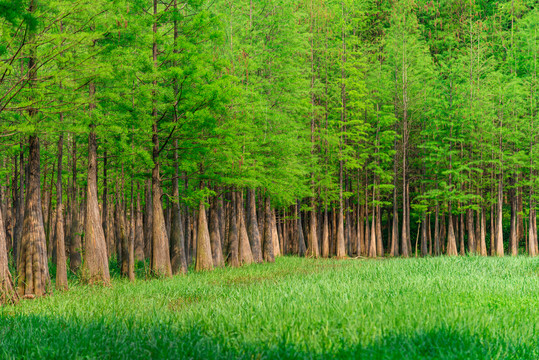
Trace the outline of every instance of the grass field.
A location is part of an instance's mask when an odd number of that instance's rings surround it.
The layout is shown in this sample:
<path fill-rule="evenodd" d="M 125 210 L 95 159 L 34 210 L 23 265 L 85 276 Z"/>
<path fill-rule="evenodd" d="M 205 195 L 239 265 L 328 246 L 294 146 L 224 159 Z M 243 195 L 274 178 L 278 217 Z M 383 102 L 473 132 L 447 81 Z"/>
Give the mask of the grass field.
<path fill-rule="evenodd" d="M 237 269 L 219 269 L 209 273 L 194 273 L 163 280 L 138 280 L 133 284 L 116 278 L 110 288 L 72 285 L 70 291 L 0 309 L 0 357 L 5 358 L 175 358 L 224 359 L 243 358 L 254 359 L 277 358 L 453 359 L 539 359 L 539 260 L 524 257 L 488 258 L 472 257 L 366 260 L 315 260 L 284 257 L 273 264 L 254 265 Z"/>

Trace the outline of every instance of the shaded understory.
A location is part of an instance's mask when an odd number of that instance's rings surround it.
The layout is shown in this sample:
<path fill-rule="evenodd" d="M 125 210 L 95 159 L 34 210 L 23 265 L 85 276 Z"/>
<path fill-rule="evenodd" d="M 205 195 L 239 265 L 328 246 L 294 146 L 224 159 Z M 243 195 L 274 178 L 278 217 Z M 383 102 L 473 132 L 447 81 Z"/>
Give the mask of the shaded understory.
<path fill-rule="evenodd" d="M 109 288 L 74 285 L 69 292 L 0 309 L 0 356 L 4 358 L 151 358 L 351 358 L 470 359 L 500 358 L 539 359 L 539 260 L 523 257 L 515 258 L 443 257 L 422 259 L 350 260 L 345 261 L 280 258 L 276 264 L 254 265 L 237 269 L 219 269 L 210 273 L 193 273 L 186 277 L 148 281 L 138 280 L 134 285 L 117 278 Z"/>

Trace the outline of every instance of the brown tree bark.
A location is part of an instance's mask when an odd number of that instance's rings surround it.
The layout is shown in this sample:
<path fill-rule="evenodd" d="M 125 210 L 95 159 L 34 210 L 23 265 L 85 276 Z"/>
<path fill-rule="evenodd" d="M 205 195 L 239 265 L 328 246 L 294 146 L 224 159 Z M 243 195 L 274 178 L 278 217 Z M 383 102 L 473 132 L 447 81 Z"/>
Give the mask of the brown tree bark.
<path fill-rule="evenodd" d="M 135 242 L 136 220 L 133 212 L 131 212 L 129 224 L 128 247 L 128 254 L 129 258 L 128 267 L 128 277 L 130 281 L 135 281 Z M 131 207 L 134 208 L 134 206 Z"/>
<path fill-rule="evenodd" d="M 194 211 L 189 213 L 191 228 L 191 236 L 189 240 L 189 249 L 190 247 L 189 253 L 191 257 L 191 261 L 195 261 L 193 260 L 196 259 L 196 249 L 197 251 L 196 245 L 198 226 L 197 216 L 198 210 L 192 210 Z"/>
<path fill-rule="evenodd" d="M 123 254 L 122 244 L 123 238 L 121 231 L 122 227 L 121 226 L 120 215 L 119 210 L 120 206 L 118 198 L 118 193 L 121 192 L 116 189 L 115 199 L 112 207 L 111 208 L 113 222 L 110 227 L 113 229 L 114 237 L 115 242 L 113 248 L 116 255 L 117 264 L 121 265 Z"/>
<path fill-rule="evenodd" d="M 247 191 L 248 195 L 248 214 L 247 218 L 248 230 L 248 235 L 250 240 L 253 257 L 254 261 L 258 263 L 262 262 L 263 258 L 259 228 L 259 225 L 257 219 L 256 209 L 255 192 L 252 188 Z"/>
<path fill-rule="evenodd" d="M 77 272 L 80 268 L 82 264 L 81 252 L 82 248 L 81 238 L 79 229 L 81 225 L 80 216 L 80 207 L 77 198 L 77 185 L 76 181 L 77 177 L 76 150 L 76 140 L 73 135 L 72 143 L 71 164 L 72 176 L 70 193 L 71 197 L 71 222 L 69 232 L 70 236 L 69 245 L 70 271 Z"/>
<path fill-rule="evenodd" d="M 368 253 L 368 257 L 375 258 L 377 255 L 376 242 L 377 244 L 376 235 L 376 214 L 374 208 L 373 210 L 372 223 L 370 228 L 369 247 Z"/>
<path fill-rule="evenodd" d="M 152 194 L 152 190 L 151 179 L 146 181 L 145 194 L 145 210 L 143 220 L 144 218 L 144 252 L 145 258 L 150 258 L 151 254 L 153 230 L 153 215 Z"/>
<path fill-rule="evenodd" d="M 422 217 L 421 226 L 421 256 L 423 256 L 423 257 L 428 255 L 428 248 L 427 244 L 428 240 L 427 231 L 427 215 L 423 213 Z"/>
<path fill-rule="evenodd" d="M 144 254 L 144 237 L 143 220 L 142 216 L 141 207 L 140 194 L 139 187 L 137 184 L 137 196 L 135 212 L 136 219 L 135 228 L 135 259 L 138 261 L 143 261 L 145 257 Z"/>
<path fill-rule="evenodd" d="M 337 239 L 338 235 L 337 234 L 338 228 L 337 223 L 338 225 L 338 220 L 337 211 L 335 207 L 333 207 L 332 211 L 332 215 L 330 221 L 330 255 L 335 256 L 337 252 Z"/>
<path fill-rule="evenodd" d="M 486 241 L 486 220 L 484 208 L 482 206 L 481 211 L 481 218 L 480 229 L 479 248 L 479 252 L 481 256 L 487 256 Z"/>
<path fill-rule="evenodd" d="M 528 252 L 529 256 L 534 257 L 538 255 L 538 251 L 537 230 L 537 221 L 536 210 L 533 208 L 530 209 L 529 218 L 529 233 L 528 248 Z"/>
<path fill-rule="evenodd" d="M 225 239 L 227 234 L 226 229 L 226 219 L 224 201 L 223 196 L 222 196 L 218 198 L 217 208 L 218 220 L 220 236 L 221 240 L 221 245 L 224 250 L 225 247 L 225 243 L 226 243 Z"/>
<path fill-rule="evenodd" d="M 134 202 L 134 181 L 132 175 L 131 179 L 130 204 L 130 222 L 129 226 L 128 247 L 128 276 L 130 281 L 135 281 L 135 240 L 136 222 L 136 218 Z M 134 174 L 134 169 L 132 164 L 131 172 Z M 133 152 L 134 145 L 132 145 L 132 150 Z"/>
<path fill-rule="evenodd" d="M 455 256 L 458 254 L 454 229 L 453 221 L 453 217 L 451 211 L 451 203 L 449 206 L 449 216 L 448 227 L 447 248 L 447 255 L 451 256 Z"/>
<path fill-rule="evenodd" d="M 384 256 L 384 251 L 382 234 L 381 221 L 382 216 L 381 212 L 381 208 L 378 204 L 376 207 L 376 214 L 377 212 L 376 221 L 376 237 L 377 241 L 376 244 L 376 248 L 377 256 L 382 257 Z"/>
<path fill-rule="evenodd" d="M 239 239 L 239 260 L 241 264 L 250 264 L 254 261 L 247 232 L 245 221 L 245 217 L 243 203 L 243 193 L 238 191 L 237 196 L 237 212 L 238 216 L 237 223 Z"/>
<path fill-rule="evenodd" d="M 19 300 L 19 296 L 15 290 L 14 285 L 11 274 L 9 270 L 8 263 L 8 258 L 5 229 L 4 225 L 3 216 L 0 209 L 0 305 L 9 304 L 16 304 Z"/>
<path fill-rule="evenodd" d="M 218 204 L 219 200 L 215 198 L 212 201 L 210 212 L 210 222 L 209 226 L 210 236 L 210 242 L 213 261 L 213 265 L 216 267 L 224 267 L 224 260 L 221 241 L 220 226 L 219 221 L 218 208 Z"/>
<path fill-rule="evenodd" d="M 18 291 L 21 296 L 30 298 L 42 296 L 50 291 L 50 280 L 47 255 L 46 250 L 46 242 L 41 203 L 40 184 L 40 153 L 39 138 L 35 135 L 30 135 L 29 142 L 28 183 L 23 222 L 21 243 L 18 266 Z"/>
<path fill-rule="evenodd" d="M 434 240 L 434 255 L 437 256 L 441 255 L 441 248 L 440 231 L 439 216 L 440 218 L 439 211 L 439 206 L 438 202 L 436 202 L 435 213 L 435 219 Z"/>
<path fill-rule="evenodd" d="M 67 272 L 64 229 L 64 221 L 62 181 L 62 172 L 63 142 L 63 133 L 60 133 L 58 143 L 58 156 L 57 179 L 56 185 L 57 195 L 57 199 L 56 232 L 55 236 L 56 240 L 56 267 L 57 265 L 56 274 L 56 289 L 61 290 L 67 290 L 68 286 L 67 277 Z M 62 120 L 63 115 L 60 115 Z"/>
<path fill-rule="evenodd" d="M 371 236 L 371 229 L 369 221 L 369 216 L 368 201 L 366 201 L 365 208 L 365 231 L 364 235 L 365 243 L 365 256 L 369 256 L 369 254 L 371 251 L 370 246 L 371 246 L 370 242 Z"/>
<path fill-rule="evenodd" d="M 120 246 L 120 254 L 119 261 L 121 268 L 121 275 L 128 278 L 129 272 L 129 248 L 128 229 L 125 218 L 122 201 L 116 205 L 116 220 L 117 218 L 116 230 L 118 242 Z"/>
<path fill-rule="evenodd" d="M 213 261 L 211 249 L 211 245 L 210 236 L 207 223 L 205 206 L 203 201 L 201 200 L 199 205 L 197 233 L 197 245 L 195 271 L 209 270 L 213 270 Z"/>
<path fill-rule="evenodd" d="M 94 131 L 94 126 L 91 126 L 88 142 L 88 169 L 87 190 L 85 223 L 85 235 L 84 248 L 85 260 L 83 264 L 83 275 L 86 281 L 90 283 L 102 283 L 106 285 L 110 284 L 110 277 L 106 243 L 101 221 L 101 217 L 99 212 L 97 182 L 97 144 L 96 135 Z"/>
<path fill-rule="evenodd" d="M 152 173 L 152 213 L 153 217 L 152 222 L 151 266 L 151 271 L 156 276 L 171 276 L 172 272 L 170 260 L 169 247 L 169 243 L 164 219 L 164 215 L 161 201 L 162 193 L 159 171 L 159 164 L 158 160 L 159 144 L 157 137 L 157 124 L 154 123 L 154 165 Z"/>
<path fill-rule="evenodd" d="M 19 187 L 17 203 L 16 222 L 14 232 L 14 257 L 18 267 L 20 257 L 20 253 L 22 238 L 22 232 L 24 216 L 25 204 L 24 196 L 25 196 L 26 173 L 24 163 L 24 149 L 22 141 L 20 145 L 19 164 Z"/>
<path fill-rule="evenodd" d="M 178 154 L 177 150 L 178 146 L 178 142 L 176 138 L 173 143 L 174 149 L 174 167 L 175 171 L 172 183 L 173 190 L 172 193 L 173 197 L 171 226 L 170 235 L 170 249 L 172 273 L 175 274 L 187 274 L 188 269 L 185 248 L 185 236 L 183 226 L 183 222 L 181 216 L 179 200 L 179 175 Z"/>
<path fill-rule="evenodd" d="M 430 212 L 427 216 L 427 228 L 428 246 L 428 254 L 431 255 L 433 254 L 433 247 L 432 234 L 431 219 L 431 215 Z"/>
<path fill-rule="evenodd" d="M 302 217 L 300 208 L 300 204 L 299 199 L 296 204 L 296 216 L 297 220 L 296 224 L 297 228 L 298 254 L 298 255 L 302 257 L 305 256 L 306 252 L 306 247 L 303 228 Z M 343 241 L 343 245 L 342 243 L 344 250 L 344 238 Z M 344 235 L 344 230 L 343 232 L 343 237 Z"/>
<path fill-rule="evenodd" d="M 275 210 L 271 208 L 271 221 L 272 235 L 273 249 L 274 257 L 282 255 L 281 254 L 280 247 L 280 242 L 276 219 Z"/>
<path fill-rule="evenodd" d="M 103 165 L 103 192 L 102 199 L 103 197 L 102 204 L 102 222 L 103 232 L 105 236 L 105 241 L 107 245 L 108 254 L 110 257 L 110 248 L 111 248 L 110 244 L 112 239 L 110 239 L 108 228 L 108 219 L 109 215 L 108 200 L 108 188 L 107 165 L 107 151 L 105 148 L 104 152 Z"/>
<path fill-rule="evenodd" d="M 229 224 L 227 254 L 227 264 L 232 267 L 237 267 L 240 265 L 239 258 L 239 244 L 238 225 L 238 221 L 236 201 L 236 196 L 235 192 L 232 192 L 231 197 L 232 201 L 230 205 L 229 216 Z"/>
<path fill-rule="evenodd" d="M 445 212 L 442 212 L 441 216 L 441 220 L 439 234 L 441 250 L 441 253 L 444 253 L 446 249 L 447 229 L 445 216 Z"/>
<path fill-rule="evenodd" d="M 518 237 L 517 208 L 517 198 L 515 193 L 515 189 L 510 189 L 511 216 L 510 221 L 510 242 L 509 244 L 511 255 L 514 256 L 518 255 Z"/>
<path fill-rule="evenodd" d="M 458 217 L 458 219 L 460 223 L 458 224 L 459 240 L 460 244 L 459 249 L 460 249 L 459 253 L 460 255 L 464 255 L 466 254 L 465 243 L 465 238 L 464 240 L 465 235 L 464 216 L 462 212 Z"/>
<path fill-rule="evenodd" d="M 408 211 L 409 209 L 407 205 L 408 203 L 407 199 L 406 184 L 403 184 L 403 219 L 402 223 L 401 242 L 400 250 L 403 257 L 409 257 L 409 250 L 412 250 L 408 247 L 408 243 L 410 240 L 408 236 L 409 232 L 408 224 L 407 222 L 409 218 Z M 403 165 L 404 167 L 407 161 L 403 160 Z M 403 171 L 403 176 L 405 179 L 405 171 Z"/>
<path fill-rule="evenodd" d="M 172 274 L 186 274 L 188 270 L 185 246 L 185 234 L 184 232 L 179 203 L 175 200 L 171 207 L 173 207 L 170 242 L 170 250 L 171 260 Z M 177 192 L 174 189 L 173 194 Z M 177 198 L 177 195 L 172 195 L 176 198 Z"/>
<path fill-rule="evenodd" d="M 262 247 L 262 252 L 264 261 L 269 262 L 275 262 L 275 257 L 274 248 L 275 246 L 273 236 L 273 228 L 271 211 L 270 206 L 270 199 L 269 195 L 266 195 L 264 205 L 264 217 L 265 215 L 264 224 L 263 236 Z"/>
<path fill-rule="evenodd" d="M 466 212 L 467 220 L 468 242 L 468 250 L 470 254 L 474 254 L 476 253 L 477 245 L 475 237 L 474 222 L 473 210 L 471 209 L 467 209 L 467 214 Z"/>
<path fill-rule="evenodd" d="M 475 238 L 476 252 L 480 254 L 480 249 L 481 243 L 480 245 L 481 229 L 481 211 L 483 210 L 477 210 L 475 214 L 475 226 L 474 224 L 475 232 Z"/>
<path fill-rule="evenodd" d="M 311 200 L 311 211 L 309 231 L 309 242 L 307 252 L 307 256 L 316 258 L 320 256 L 319 246 L 318 231 L 317 216 L 316 209 L 316 205 L 313 197 Z"/>
<path fill-rule="evenodd" d="M 503 212 L 502 208 L 503 202 L 503 189 L 502 176 L 501 173 L 499 177 L 498 190 L 498 197 L 496 213 L 496 224 L 495 247 L 495 256 L 504 256 L 503 237 L 503 223 L 502 225 L 503 217 Z"/>
<path fill-rule="evenodd" d="M 363 255 L 364 251 L 365 251 L 364 232 L 364 207 L 358 202 L 358 208 L 359 214 L 357 219 L 357 238 L 358 236 L 357 243 L 356 253 L 358 257 L 359 256 Z M 393 247 L 390 248 L 393 249 Z"/>
<path fill-rule="evenodd" d="M 327 207 L 326 205 L 324 212 L 323 224 L 322 239 L 321 254 L 323 258 L 328 258 L 330 254 L 329 247 L 329 233 L 328 214 Z"/>

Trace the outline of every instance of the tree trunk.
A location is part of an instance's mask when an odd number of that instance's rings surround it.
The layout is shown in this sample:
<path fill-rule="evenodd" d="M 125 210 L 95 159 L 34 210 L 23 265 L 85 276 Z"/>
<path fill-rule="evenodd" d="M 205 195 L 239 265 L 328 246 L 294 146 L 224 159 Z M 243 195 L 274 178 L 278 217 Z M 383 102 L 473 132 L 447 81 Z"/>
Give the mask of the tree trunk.
<path fill-rule="evenodd" d="M 153 141 L 153 153 L 154 167 L 152 173 L 152 234 L 151 257 L 151 270 L 154 275 L 159 276 L 171 276 L 172 272 L 170 260 L 169 248 L 169 244 L 165 222 L 161 198 L 162 198 L 162 193 L 160 176 L 159 155 L 159 142 L 157 128 L 156 110 L 154 108 Z"/>
<path fill-rule="evenodd" d="M 218 199 L 214 198 L 211 205 L 210 212 L 210 222 L 209 226 L 210 236 L 211 249 L 213 261 L 213 265 L 216 267 L 224 267 L 224 259 L 222 250 L 220 230 L 218 210 Z"/>
<path fill-rule="evenodd" d="M 135 259 L 138 261 L 143 261 L 145 257 L 144 254 L 144 238 L 143 221 L 141 209 L 140 193 L 139 189 L 139 185 L 137 185 L 137 196 L 135 212 L 136 213 L 135 234 Z"/>
<path fill-rule="evenodd" d="M 447 243 L 447 255 L 451 256 L 455 256 L 458 254 L 454 229 L 453 221 L 453 217 L 451 209 L 451 203 L 449 206 L 449 215 Z"/>
<path fill-rule="evenodd" d="M 253 189 L 249 189 L 247 193 L 248 193 L 248 214 L 247 218 L 248 224 L 248 232 L 249 238 L 251 242 L 251 247 L 254 261 L 258 263 L 262 262 L 262 258 L 263 256 L 261 246 L 261 242 L 259 229 L 259 225 L 257 219 L 256 209 L 255 192 Z"/>
<path fill-rule="evenodd" d="M 435 219 L 434 240 L 434 255 L 438 256 L 441 255 L 441 247 L 440 234 L 439 213 L 439 205 L 437 201 L 435 209 Z"/>
<path fill-rule="evenodd" d="M 191 257 L 191 261 L 195 261 L 193 260 L 196 259 L 197 243 L 198 225 L 197 216 L 198 211 L 197 210 L 193 210 L 189 215 L 191 217 L 191 221 L 190 221 L 192 228 L 191 232 L 191 236 L 189 240 L 189 244 Z"/>
<path fill-rule="evenodd" d="M 481 230 L 481 213 L 482 209 L 476 212 L 475 217 L 475 234 L 474 236 L 476 252 L 480 254 L 480 250 L 481 244 L 480 245 Z"/>
<path fill-rule="evenodd" d="M 238 217 L 237 221 L 239 240 L 239 259 L 240 263 L 246 265 L 250 264 L 254 261 L 247 232 L 245 221 L 245 214 L 243 203 L 243 192 L 237 192 L 237 211 Z"/>
<path fill-rule="evenodd" d="M 296 204 L 297 229 L 298 243 L 298 255 L 302 257 L 305 256 L 306 252 L 306 247 L 303 229 L 302 218 L 300 208 L 300 201 L 298 200 Z M 344 246 L 344 238 L 343 240 L 343 248 Z"/>
<path fill-rule="evenodd" d="M 373 208 L 372 225 L 370 229 L 370 235 L 369 244 L 368 257 L 375 258 L 377 255 L 376 242 L 377 244 L 376 235 L 376 226 L 375 221 L 376 215 L 374 210 Z"/>
<path fill-rule="evenodd" d="M 266 195 L 264 209 L 264 214 L 265 218 L 264 221 L 263 240 L 262 245 L 262 252 L 264 261 L 269 262 L 275 262 L 275 245 L 273 239 L 273 228 L 270 204 L 270 199 L 269 195 Z"/>
<path fill-rule="evenodd" d="M 324 212 L 323 225 L 321 254 L 323 258 L 328 258 L 330 254 L 329 247 L 329 233 L 328 214 L 327 207 L 326 205 Z"/>
<path fill-rule="evenodd" d="M 431 218 L 431 214 L 428 214 L 427 217 L 427 227 L 428 245 L 428 254 L 431 255 L 433 254 L 433 244 L 432 237 Z"/>
<path fill-rule="evenodd" d="M 73 138 L 72 151 L 72 176 L 71 199 L 71 226 L 69 231 L 70 235 L 69 247 L 70 269 L 73 272 L 77 272 L 82 264 L 81 250 L 82 248 L 81 237 L 79 233 L 80 223 L 80 207 L 77 198 L 77 190 L 78 192 L 76 181 L 77 174 L 76 159 L 76 143 L 75 138 Z"/>
<path fill-rule="evenodd" d="M 364 236 L 365 242 L 365 254 L 366 256 L 371 257 L 371 233 L 369 219 L 369 211 L 367 202 L 366 200 L 365 209 L 365 232 Z"/>
<path fill-rule="evenodd" d="M 441 253 L 444 253 L 446 249 L 447 229 L 445 217 L 445 212 L 442 212 L 441 217 L 440 232 L 440 236 L 439 234 L 440 239 Z"/>
<path fill-rule="evenodd" d="M 528 248 L 528 252 L 529 256 L 534 257 L 538 255 L 538 251 L 537 230 L 537 220 L 536 211 L 533 207 L 531 210 L 530 208 L 529 219 L 529 233 Z"/>
<path fill-rule="evenodd" d="M 462 256 L 466 254 L 465 243 L 465 238 L 464 240 L 465 234 L 464 217 L 464 213 L 461 213 L 458 218 L 460 223 L 458 227 L 459 233 L 460 251 L 460 255 L 462 255 Z"/>
<path fill-rule="evenodd" d="M 481 256 L 487 256 L 486 241 L 486 220 L 484 208 L 482 206 L 481 211 L 481 223 L 480 227 L 479 252 Z"/>
<path fill-rule="evenodd" d="M 144 254 L 145 258 L 151 258 L 151 249 L 153 230 L 153 217 L 152 194 L 151 196 L 152 190 L 151 179 L 146 181 L 145 196 L 145 201 L 144 224 Z"/>
<path fill-rule="evenodd" d="M 227 259 L 227 264 L 232 267 L 237 267 L 240 265 L 239 258 L 239 246 L 238 225 L 238 221 L 236 201 L 236 195 L 233 191 L 231 195 L 232 201 L 230 205 L 229 216 L 229 227 Z"/>
<path fill-rule="evenodd" d="M 63 133 L 60 133 L 58 144 L 58 156 L 57 179 L 56 186 L 57 194 L 56 237 L 56 253 L 57 251 L 56 260 L 56 289 L 61 290 L 67 290 L 68 286 L 67 277 L 67 271 L 66 258 L 65 245 L 63 208 L 62 175 L 63 140 Z M 61 120 L 63 117 L 61 114 Z"/>
<path fill-rule="evenodd" d="M 15 304 L 19 301 L 19 296 L 15 290 L 14 285 L 11 274 L 9 270 L 8 261 L 8 256 L 7 252 L 5 229 L 4 225 L 3 216 L 0 209 L 0 305 L 9 304 Z"/>
<path fill-rule="evenodd" d="M 199 206 L 198 218 L 197 235 L 197 245 L 195 269 L 196 271 L 209 270 L 213 270 L 213 260 L 211 250 L 211 246 L 210 235 L 209 233 L 204 203 L 201 199 Z"/>
<path fill-rule="evenodd" d="M 345 258 L 346 256 L 345 242 L 344 235 L 344 231 L 343 206 L 342 195 L 341 197 L 340 204 L 338 212 L 337 224 L 336 225 L 337 230 L 336 235 L 336 256 L 338 259 Z M 342 193 L 342 188 L 341 191 Z"/>
<path fill-rule="evenodd" d="M 427 241 L 428 243 L 427 228 L 427 215 L 423 213 L 421 224 L 421 256 L 423 256 L 423 257 L 428 255 L 428 248 Z"/>
<path fill-rule="evenodd" d="M 117 224 L 116 224 L 118 243 L 119 241 L 121 255 L 120 259 L 121 269 L 121 275 L 128 278 L 129 272 L 129 251 L 128 236 L 129 236 L 123 208 L 123 201 L 116 206 L 116 214 Z"/>
<path fill-rule="evenodd" d="M 407 210 L 408 212 L 407 201 L 406 185 L 403 184 L 403 220 L 401 236 L 401 255 L 404 257 L 408 257 L 410 248 L 408 247 L 408 243 L 410 239 L 408 237 L 408 226 L 407 221 L 408 217 Z M 406 162 L 407 161 L 403 160 L 405 165 Z"/>
<path fill-rule="evenodd" d="M 16 194 L 15 203 L 15 220 L 13 242 L 13 254 L 15 262 L 18 267 L 19 256 L 21 244 L 22 231 L 22 227 L 24 214 L 24 207 L 23 203 L 24 195 L 24 180 L 23 182 L 24 175 L 23 166 L 24 150 L 22 142 L 20 145 L 19 164 L 15 163 L 15 168 L 18 169 L 19 177 L 19 189 Z M 14 188 L 17 189 L 17 182 L 15 182 Z"/>
<path fill-rule="evenodd" d="M 188 270 L 184 239 L 185 237 L 181 215 L 179 201 L 179 179 L 178 154 L 177 150 L 178 146 L 178 142 L 176 138 L 174 141 L 174 165 L 175 173 L 172 181 L 173 191 L 172 214 L 170 236 L 170 250 L 172 274 L 186 274 Z"/>
<path fill-rule="evenodd" d="M 107 150 L 104 150 L 103 167 L 103 187 L 102 214 L 102 222 L 103 232 L 105 236 L 105 241 L 107 245 L 107 249 L 111 249 L 111 241 L 108 230 L 108 219 L 109 215 L 108 202 L 108 188 L 107 165 Z M 110 257 L 110 251 L 108 251 L 109 255 Z"/>
<path fill-rule="evenodd" d="M 33 135 L 29 137 L 29 154 L 27 191 L 24 214 L 21 243 L 18 266 L 18 291 L 21 296 L 32 298 L 41 296 L 49 292 L 50 280 L 46 247 L 45 229 L 44 229 L 42 212 L 40 188 L 40 151 L 39 140 L 37 136 Z"/>
<path fill-rule="evenodd" d="M 364 207 L 360 204 L 358 199 L 358 211 L 359 213 L 357 221 L 357 245 L 356 252 L 357 256 L 361 256 L 364 252 L 365 251 L 364 230 Z M 390 248 L 393 249 L 393 246 Z"/>
<path fill-rule="evenodd" d="M 281 255 L 280 246 L 279 236 L 278 232 L 276 219 L 275 210 L 274 210 L 270 208 L 271 214 L 271 219 L 272 237 L 273 247 L 274 251 L 273 252 L 275 258 L 275 256 L 279 256 Z"/>
<path fill-rule="evenodd" d="M 498 256 L 504 256 L 503 235 L 503 223 L 502 225 L 503 217 L 503 212 L 502 208 L 503 202 L 503 190 L 502 175 L 500 175 L 498 186 L 498 201 L 497 205 L 496 224 L 496 229 L 495 254 Z"/>
<path fill-rule="evenodd" d="M 307 256 L 316 258 L 320 256 L 319 248 L 318 244 L 319 242 L 318 237 L 316 205 L 313 197 L 311 200 L 311 205 L 309 233 L 309 242 L 307 252 Z"/>
<path fill-rule="evenodd" d="M 136 219 L 134 201 L 134 181 L 132 175 L 131 179 L 130 200 L 130 223 L 129 227 L 128 248 L 128 276 L 130 281 L 135 281 L 135 243 Z M 134 175 L 134 168 L 132 163 L 131 170 Z M 134 145 L 132 142 L 132 150 L 134 153 Z"/>
<path fill-rule="evenodd" d="M 110 281 L 106 244 L 99 211 L 97 183 L 97 141 L 93 126 L 91 126 L 88 143 L 88 168 L 87 191 L 85 223 L 85 235 L 84 248 L 85 260 L 83 264 L 83 274 L 85 279 L 90 283 L 102 283 L 108 285 Z"/>
<path fill-rule="evenodd" d="M 381 219 L 382 215 L 381 213 L 381 209 L 379 205 L 377 205 L 376 208 L 376 248 L 377 256 L 382 257 L 384 256 L 383 240 L 382 238 Z"/>
<path fill-rule="evenodd" d="M 474 222 L 473 210 L 471 209 L 467 209 L 467 221 L 468 243 L 468 250 L 470 254 L 475 254 L 476 252 L 477 246 L 475 237 Z"/>
<path fill-rule="evenodd" d="M 511 255 L 514 256 L 518 255 L 518 230 L 517 225 L 518 227 L 517 218 L 517 200 L 515 192 L 515 189 L 511 189 L 510 192 L 511 211 L 510 226 L 510 247 Z"/>

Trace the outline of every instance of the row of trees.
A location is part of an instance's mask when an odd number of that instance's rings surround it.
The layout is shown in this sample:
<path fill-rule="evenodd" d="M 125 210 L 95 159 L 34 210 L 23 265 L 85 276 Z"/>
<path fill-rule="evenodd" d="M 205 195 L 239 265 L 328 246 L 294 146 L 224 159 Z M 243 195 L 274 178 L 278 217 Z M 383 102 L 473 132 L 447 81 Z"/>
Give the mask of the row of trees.
<path fill-rule="evenodd" d="M 0 0 L 0 302 L 15 302 L 19 296 L 33 298 L 50 292 L 49 260 L 56 265 L 56 288 L 67 289 L 67 268 L 91 283 L 110 283 L 109 259 L 117 258 L 122 275 L 134 279 L 135 261 L 148 259 L 152 274 L 159 276 L 185 273 L 192 262 L 196 270 L 274 260 L 275 255 L 290 254 L 318 257 L 486 254 L 537 254 L 536 206 L 537 202 L 537 27 L 539 16 L 532 0 L 488 1 L 423 0 L 365 1 L 291 0 L 207 1 L 197 0 L 78 0 L 74 1 Z M 9 270 L 10 261 L 16 267 L 15 285 Z"/>

